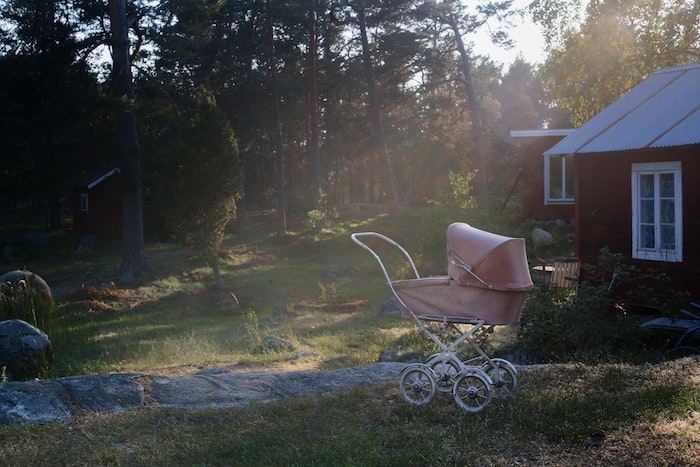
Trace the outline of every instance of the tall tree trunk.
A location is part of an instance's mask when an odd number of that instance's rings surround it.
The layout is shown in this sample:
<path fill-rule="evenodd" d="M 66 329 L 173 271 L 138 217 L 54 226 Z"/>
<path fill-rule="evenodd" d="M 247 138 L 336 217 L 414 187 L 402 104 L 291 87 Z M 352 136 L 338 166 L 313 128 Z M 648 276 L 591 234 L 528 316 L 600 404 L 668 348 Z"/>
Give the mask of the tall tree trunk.
<path fill-rule="evenodd" d="M 137 137 L 129 47 L 128 28 L 125 0 L 109 0 L 109 9 L 113 46 L 113 73 L 112 78 L 113 96 L 117 103 L 116 118 L 118 147 L 120 155 L 120 165 L 122 185 L 122 244 L 121 273 L 122 279 L 128 281 L 144 272 L 146 265 L 144 250 L 142 199 L 141 186 L 141 155 Z"/>
<path fill-rule="evenodd" d="M 321 170 L 320 165 L 319 142 L 317 80 L 317 45 L 316 22 L 316 13 L 315 8 L 318 1 L 314 1 L 309 11 L 309 106 L 311 126 L 310 131 L 310 145 L 312 169 L 313 205 L 314 209 L 319 209 L 321 206 Z"/>
<path fill-rule="evenodd" d="M 248 224 L 248 217 L 247 212 L 252 193 L 254 192 L 255 168 L 253 153 L 250 147 L 252 130 L 249 127 L 244 130 L 242 125 L 238 130 L 239 148 L 241 148 L 240 158 L 242 166 L 243 176 L 243 195 L 237 200 L 236 219 L 238 227 L 242 229 L 246 228 Z M 255 30 L 255 26 L 259 13 L 256 2 L 251 7 L 250 21 L 240 27 L 247 29 L 247 34 L 241 36 L 244 41 L 246 53 L 244 82 L 249 86 L 254 81 L 251 79 L 253 72 L 253 56 L 254 44 L 256 39 Z M 252 107 L 258 103 L 254 102 L 254 97 L 250 97 L 244 100 L 244 109 L 253 115 Z M 251 91 L 248 95 L 255 95 Z"/>
<path fill-rule="evenodd" d="M 49 228 L 52 230 L 59 230 L 61 227 L 61 210 L 60 195 L 57 190 L 52 190 L 49 196 Z"/>
<path fill-rule="evenodd" d="M 275 137 L 277 156 L 277 177 L 278 199 L 277 207 L 278 235 L 285 235 L 287 232 L 286 208 L 285 167 L 283 138 L 279 103 L 279 92 L 277 80 L 277 70 L 274 40 L 273 23 L 271 1 L 266 0 L 266 8 L 268 23 L 267 37 L 270 63 L 270 73 L 272 96 L 272 105 Z"/>
<path fill-rule="evenodd" d="M 476 100 L 473 83 L 470 58 L 467 52 L 456 20 L 453 15 L 446 15 L 445 20 L 453 31 L 462 63 L 462 71 L 464 78 L 467 96 L 467 103 L 469 108 L 478 167 L 477 181 L 478 185 L 478 196 L 481 203 L 488 201 L 488 187 L 487 168 L 483 132 L 481 126 L 480 113 L 480 109 Z"/>
<path fill-rule="evenodd" d="M 364 0 L 358 0 L 355 8 L 358 15 L 358 21 L 360 29 L 362 49 L 363 62 L 368 89 L 368 93 L 370 110 L 375 136 L 373 147 L 373 156 L 378 159 L 382 165 L 384 182 L 388 204 L 388 213 L 392 216 L 398 215 L 399 207 L 398 196 L 389 153 L 386 142 L 381 114 L 381 107 L 379 103 L 373 71 L 371 55 L 366 27 L 366 22 L 364 4 Z"/>

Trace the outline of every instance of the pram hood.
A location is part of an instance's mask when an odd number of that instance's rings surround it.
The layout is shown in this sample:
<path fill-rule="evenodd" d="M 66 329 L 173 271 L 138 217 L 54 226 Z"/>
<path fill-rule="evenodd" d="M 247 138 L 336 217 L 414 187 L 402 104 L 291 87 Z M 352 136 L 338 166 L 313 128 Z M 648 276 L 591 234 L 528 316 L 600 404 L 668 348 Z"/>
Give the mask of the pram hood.
<path fill-rule="evenodd" d="M 472 227 L 466 223 L 458 222 L 448 226 L 446 236 L 448 263 L 448 275 L 460 285 L 478 287 L 504 291 L 530 291 L 534 286 L 530 274 L 525 247 L 525 240 L 521 238 L 512 238 L 488 232 Z"/>

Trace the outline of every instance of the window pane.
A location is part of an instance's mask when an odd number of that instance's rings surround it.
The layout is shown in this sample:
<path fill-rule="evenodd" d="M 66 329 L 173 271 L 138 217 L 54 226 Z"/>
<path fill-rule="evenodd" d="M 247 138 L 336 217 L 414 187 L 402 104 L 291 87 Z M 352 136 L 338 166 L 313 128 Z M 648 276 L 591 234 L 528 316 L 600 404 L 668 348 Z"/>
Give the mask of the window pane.
<path fill-rule="evenodd" d="M 550 198 L 555 199 L 562 199 L 562 157 L 554 156 L 549 159 L 550 164 L 549 177 L 549 188 Z"/>
<path fill-rule="evenodd" d="M 632 164 L 632 192 L 633 202 L 632 207 L 634 224 L 632 237 L 633 241 L 632 254 L 634 258 L 657 261 L 670 262 L 681 262 L 683 245 L 681 222 L 682 222 L 681 203 L 681 162 L 660 162 Z"/>
<path fill-rule="evenodd" d="M 640 225 L 640 248 L 648 249 L 652 249 L 655 247 L 654 230 L 654 225 Z"/>
<path fill-rule="evenodd" d="M 668 250 L 675 250 L 675 229 L 674 225 L 662 225 L 660 230 L 661 240 L 661 248 Z"/>
<path fill-rule="evenodd" d="M 654 175 L 641 175 L 639 179 L 640 183 L 640 190 L 639 188 L 641 198 L 654 198 Z"/>
<path fill-rule="evenodd" d="M 565 165 L 565 189 L 564 198 L 574 199 L 574 172 L 573 155 L 565 156 L 563 161 Z"/>
<path fill-rule="evenodd" d="M 660 187 L 661 197 L 670 198 L 674 197 L 674 175 L 671 173 L 664 174 L 660 174 Z"/>
<path fill-rule="evenodd" d="M 654 223 L 654 199 L 644 200 L 640 201 L 640 219 L 642 223 Z"/>
<path fill-rule="evenodd" d="M 665 223 L 675 223 L 675 204 L 673 199 L 662 199 L 660 202 L 660 222 Z"/>

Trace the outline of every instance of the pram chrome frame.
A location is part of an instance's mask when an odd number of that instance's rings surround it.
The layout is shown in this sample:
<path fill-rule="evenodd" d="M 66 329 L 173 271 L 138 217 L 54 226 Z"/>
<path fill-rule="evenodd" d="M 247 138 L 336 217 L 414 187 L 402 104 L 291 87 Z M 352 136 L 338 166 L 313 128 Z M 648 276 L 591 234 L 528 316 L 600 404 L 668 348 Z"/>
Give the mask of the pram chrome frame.
<path fill-rule="evenodd" d="M 471 337 L 486 324 L 486 320 L 469 317 L 417 314 L 405 302 L 397 291 L 386 267 L 380 256 L 363 240 L 367 237 L 374 237 L 399 250 L 409 265 L 416 279 L 422 279 L 409 252 L 391 238 L 376 232 L 358 232 L 351 234 L 352 241 L 371 254 L 379 264 L 391 291 L 400 304 L 417 325 L 421 332 L 438 346 L 442 350 L 429 358 L 425 364 L 416 363 L 407 365 L 402 372 L 400 382 L 400 389 L 406 401 L 414 405 L 424 405 L 432 400 L 436 392 L 451 392 L 457 404 L 467 412 L 479 412 L 491 402 L 492 397 L 505 398 L 510 397 L 515 392 L 517 385 L 517 371 L 509 361 L 499 358 L 490 358 Z M 444 344 L 423 322 L 443 322 L 443 329 L 454 329 L 460 336 L 451 345 Z M 450 263 L 469 273 L 487 288 L 491 288 L 490 284 L 476 274 L 471 267 L 450 254 Z M 458 355 L 469 347 L 477 352 L 479 356 L 462 362 Z M 456 325 L 468 325 L 472 327 L 465 332 Z"/>

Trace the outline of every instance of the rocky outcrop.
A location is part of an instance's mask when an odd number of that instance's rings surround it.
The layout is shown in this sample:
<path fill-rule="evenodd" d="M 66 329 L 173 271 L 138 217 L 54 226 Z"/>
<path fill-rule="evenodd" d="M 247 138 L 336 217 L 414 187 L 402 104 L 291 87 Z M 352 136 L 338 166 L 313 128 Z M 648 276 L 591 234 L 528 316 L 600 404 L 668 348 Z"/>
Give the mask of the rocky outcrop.
<path fill-rule="evenodd" d="M 248 404 L 286 400 L 307 395 L 316 395 L 349 389 L 362 385 L 377 385 L 399 380 L 404 363 L 382 362 L 363 366 L 324 371 L 232 373 L 225 369 L 218 371 L 207 371 L 194 376 L 174 377 L 138 375 L 89 375 L 61 378 L 45 381 L 15 382 L 0 383 L 0 426 L 8 425 L 59 422 L 69 422 L 80 412 L 101 413 L 117 413 L 146 406 L 200 409 L 244 406 Z"/>
<path fill-rule="evenodd" d="M 143 405 L 143 388 L 136 380 L 135 375 L 89 375 L 42 381 L 16 382 L 0 383 L 0 426 L 20 424 L 28 424 L 71 421 L 76 413 L 83 411 L 98 413 L 111 413 L 120 412 Z"/>

